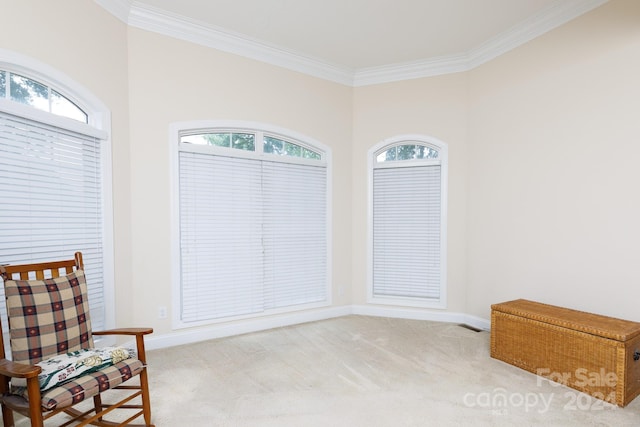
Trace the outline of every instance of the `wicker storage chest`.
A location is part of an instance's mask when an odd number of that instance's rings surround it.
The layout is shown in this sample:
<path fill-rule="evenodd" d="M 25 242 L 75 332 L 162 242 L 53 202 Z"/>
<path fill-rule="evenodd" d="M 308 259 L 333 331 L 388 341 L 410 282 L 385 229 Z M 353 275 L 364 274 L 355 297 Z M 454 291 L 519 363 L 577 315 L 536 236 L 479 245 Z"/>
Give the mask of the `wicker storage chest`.
<path fill-rule="evenodd" d="M 625 406 L 640 394 L 640 323 L 608 317 L 520 299 L 491 306 L 491 357 L 495 358 L 619 406 Z"/>

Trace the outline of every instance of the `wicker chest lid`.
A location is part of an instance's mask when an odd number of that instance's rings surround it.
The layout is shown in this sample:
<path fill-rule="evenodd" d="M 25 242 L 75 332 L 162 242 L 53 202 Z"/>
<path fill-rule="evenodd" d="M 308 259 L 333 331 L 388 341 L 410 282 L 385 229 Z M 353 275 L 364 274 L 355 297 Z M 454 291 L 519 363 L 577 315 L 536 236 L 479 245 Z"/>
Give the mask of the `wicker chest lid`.
<path fill-rule="evenodd" d="M 580 311 L 522 299 L 491 305 L 493 310 L 575 330 L 602 337 L 624 342 L 640 334 L 640 323 Z"/>

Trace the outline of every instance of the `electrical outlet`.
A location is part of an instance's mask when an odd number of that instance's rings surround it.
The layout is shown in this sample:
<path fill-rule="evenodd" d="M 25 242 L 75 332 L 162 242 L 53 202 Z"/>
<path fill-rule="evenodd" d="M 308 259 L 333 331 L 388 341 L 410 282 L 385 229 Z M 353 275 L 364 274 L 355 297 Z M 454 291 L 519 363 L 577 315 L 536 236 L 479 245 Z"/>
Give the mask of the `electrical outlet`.
<path fill-rule="evenodd" d="M 161 319 L 166 319 L 167 317 L 167 308 L 164 306 L 159 306 L 158 309 L 158 318 Z"/>

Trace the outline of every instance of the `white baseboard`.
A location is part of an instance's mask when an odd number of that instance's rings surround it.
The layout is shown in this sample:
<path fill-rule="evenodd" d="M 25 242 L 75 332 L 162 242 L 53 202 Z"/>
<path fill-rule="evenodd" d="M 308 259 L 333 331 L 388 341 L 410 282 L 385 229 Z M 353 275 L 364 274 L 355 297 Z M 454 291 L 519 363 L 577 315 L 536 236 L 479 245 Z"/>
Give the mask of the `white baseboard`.
<path fill-rule="evenodd" d="M 462 313 L 438 311 L 427 311 L 418 309 L 397 307 L 389 307 L 369 305 L 354 305 L 352 308 L 352 314 L 382 317 L 399 318 L 417 320 L 424 320 L 440 322 L 465 324 L 483 330 L 490 330 L 490 321 L 474 316 Z"/>
<path fill-rule="evenodd" d="M 145 347 L 150 350 L 170 347 L 230 336 L 237 335 L 304 323 L 344 316 L 352 314 L 350 305 L 340 307 L 333 307 L 309 311 L 297 312 L 256 319 L 251 319 L 223 324 L 215 324 L 192 330 L 183 330 L 166 334 L 155 335 L 145 337 Z"/>
<path fill-rule="evenodd" d="M 227 324 L 216 324 L 191 330 L 185 330 L 164 334 L 148 336 L 145 339 L 145 347 L 149 350 L 153 350 L 194 343 L 207 340 L 254 332 L 315 321 L 350 315 L 359 315 L 433 321 L 465 324 L 483 330 L 490 330 L 490 324 L 488 320 L 462 313 L 418 310 L 419 309 L 363 305 L 350 305 L 293 313 L 257 319 L 250 319 Z"/>

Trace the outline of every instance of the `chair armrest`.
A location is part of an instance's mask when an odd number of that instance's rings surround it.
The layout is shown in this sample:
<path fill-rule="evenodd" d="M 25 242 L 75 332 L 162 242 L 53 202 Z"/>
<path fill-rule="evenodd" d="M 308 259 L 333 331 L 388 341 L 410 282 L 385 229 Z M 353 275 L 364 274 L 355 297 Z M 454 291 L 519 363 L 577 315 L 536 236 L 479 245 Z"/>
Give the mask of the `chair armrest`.
<path fill-rule="evenodd" d="M 146 355 L 144 341 L 144 335 L 152 334 L 153 330 L 152 328 L 119 328 L 121 329 L 116 329 L 101 331 L 94 331 L 92 335 L 123 335 L 136 336 L 136 341 L 137 355 L 139 360 L 146 364 Z"/>
<path fill-rule="evenodd" d="M 29 365 L 20 363 L 16 363 L 6 359 L 0 359 L 0 375 L 8 377 L 19 378 L 24 378 L 28 379 L 38 376 L 42 370 L 42 368 L 38 366 L 34 365 Z"/>
<path fill-rule="evenodd" d="M 151 328 L 122 328 L 118 329 L 114 329 L 101 331 L 93 331 L 93 335 L 133 335 L 135 336 L 151 334 L 154 330 Z"/>

